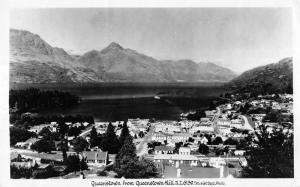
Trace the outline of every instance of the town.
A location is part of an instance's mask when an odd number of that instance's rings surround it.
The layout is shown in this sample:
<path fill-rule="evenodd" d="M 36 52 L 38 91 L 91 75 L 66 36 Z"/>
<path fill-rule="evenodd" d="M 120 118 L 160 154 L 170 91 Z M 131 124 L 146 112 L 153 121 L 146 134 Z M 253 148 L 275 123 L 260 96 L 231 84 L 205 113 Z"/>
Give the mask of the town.
<path fill-rule="evenodd" d="M 11 123 L 11 172 L 12 178 L 90 178 L 106 177 L 113 178 L 117 177 L 134 178 L 233 178 L 242 177 L 242 169 L 248 165 L 247 156 L 249 147 L 255 147 L 257 135 L 262 133 L 263 129 L 270 134 L 280 131 L 289 136 L 293 136 L 293 95 L 286 94 L 259 95 L 255 97 L 244 98 L 239 94 L 230 94 L 225 102 L 216 106 L 214 110 L 205 110 L 203 116 L 196 120 L 189 120 L 188 115 L 195 115 L 195 111 L 180 114 L 178 121 L 147 119 L 130 119 L 123 121 L 94 121 L 89 118 L 82 117 L 78 120 L 69 118 L 57 119 L 57 121 L 41 120 L 41 123 L 21 130 Z M 130 161 L 122 160 L 128 152 L 127 148 L 133 150 L 130 157 L 137 162 L 140 162 L 140 167 L 145 166 L 153 170 L 134 177 L 123 171 L 118 166 L 125 163 L 129 166 Z M 30 118 L 31 113 L 25 113 L 23 118 Z"/>

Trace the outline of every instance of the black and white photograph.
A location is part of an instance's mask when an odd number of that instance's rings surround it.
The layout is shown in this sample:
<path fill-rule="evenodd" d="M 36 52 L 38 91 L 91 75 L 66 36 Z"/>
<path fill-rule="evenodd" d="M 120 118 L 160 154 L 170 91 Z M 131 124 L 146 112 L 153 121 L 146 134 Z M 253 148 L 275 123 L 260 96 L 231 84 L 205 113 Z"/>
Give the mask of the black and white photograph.
<path fill-rule="evenodd" d="M 293 41 L 293 9 L 289 7 L 50 7 L 24 8 L 12 7 L 9 12 L 8 90 L 8 121 L 2 121 L 3 126 L 8 126 L 10 179 L 54 179 L 79 179 L 83 180 L 172 179 L 267 179 L 284 178 L 291 179 L 295 178 L 294 127 L 294 105 L 293 62 L 295 52 Z"/>

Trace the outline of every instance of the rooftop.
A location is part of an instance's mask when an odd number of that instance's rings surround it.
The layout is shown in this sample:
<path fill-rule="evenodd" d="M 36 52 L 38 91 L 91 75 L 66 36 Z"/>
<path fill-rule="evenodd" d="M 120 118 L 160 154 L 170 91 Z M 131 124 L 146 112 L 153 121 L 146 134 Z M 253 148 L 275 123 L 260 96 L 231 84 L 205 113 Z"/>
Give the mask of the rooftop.
<path fill-rule="evenodd" d="M 94 151 L 84 151 L 82 154 L 84 158 L 85 156 L 87 160 L 105 160 L 107 158 L 108 152 Z"/>
<path fill-rule="evenodd" d="M 174 147 L 168 146 L 155 146 L 155 150 L 158 151 L 173 151 L 174 149 Z"/>
<path fill-rule="evenodd" d="M 163 154 L 159 155 L 156 155 L 154 156 L 154 160 L 189 160 L 187 161 L 194 160 L 199 160 L 196 156 L 192 155 L 187 155 L 171 154 Z"/>

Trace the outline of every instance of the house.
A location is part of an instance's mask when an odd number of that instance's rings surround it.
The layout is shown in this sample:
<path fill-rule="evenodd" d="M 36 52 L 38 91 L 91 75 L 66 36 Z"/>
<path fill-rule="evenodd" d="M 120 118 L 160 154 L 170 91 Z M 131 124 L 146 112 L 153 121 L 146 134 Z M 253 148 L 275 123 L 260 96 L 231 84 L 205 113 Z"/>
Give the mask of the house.
<path fill-rule="evenodd" d="M 24 142 L 17 142 L 15 145 L 15 147 L 28 149 L 32 148 L 30 147 L 40 139 L 37 138 L 31 138 L 29 139 Z"/>
<path fill-rule="evenodd" d="M 162 121 L 160 122 L 153 123 L 154 127 L 155 125 L 155 132 L 164 132 L 168 133 L 181 132 L 181 129 L 179 125 L 178 124 L 177 126 L 175 121 Z"/>
<path fill-rule="evenodd" d="M 206 118 L 207 117 L 213 117 L 215 115 L 216 111 L 214 110 L 210 111 L 205 111 Z"/>
<path fill-rule="evenodd" d="M 31 127 L 28 131 L 31 132 L 33 132 L 37 134 L 44 128 L 49 128 L 50 131 L 51 129 L 51 131 L 53 130 L 48 127 L 52 126 L 48 124 L 49 125 L 45 124 L 40 125 Z"/>
<path fill-rule="evenodd" d="M 82 123 L 84 127 L 86 127 L 90 124 L 88 122 L 84 122 Z"/>
<path fill-rule="evenodd" d="M 167 135 L 162 133 L 156 133 L 152 136 L 152 140 L 155 141 L 164 143 L 165 140 L 167 140 Z"/>
<path fill-rule="evenodd" d="M 65 122 L 65 123 L 67 126 L 71 126 L 72 124 L 72 122 Z"/>
<path fill-rule="evenodd" d="M 235 150 L 234 153 L 235 156 L 244 156 L 246 151 L 244 150 Z"/>
<path fill-rule="evenodd" d="M 99 151 L 84 151 L 82 154 L 82 156 L 86 161 L 88 165 L 105 166 L 107 165 L 109 160 L 108 153 L 109 152 L 102 152 L 98 150 Z"/>
<path fill-rule="evenodd" d="M 180 147 L 179 150 L 179 155 L 190 155 L 191 149 L 188 147 Z"/>
<path fill-rule="evenodd" d="M 137 118 L 135 119 L 128 119 L 127 124 L 128 127 L 133 126 L 141 126 L 146 127 L 148 125 L 149 121 L 149 119 L 143 119 Z"/>
<path fill-rule="evenodd" d="M 77 122 L 78 123 L 75 123 L 71 126 L 73 127 L 77 127 L 77 128 L 81 127 L 81 123 Z"/>
<path fill-rule="evenodd" d="M 50 124 L 54 126 L 54 125 L 58 125 L 57 122 L 51 122 Z"/>
<path fill-rule="evenodd" d="M 231 121 L 226 119 L 218 119 L 217 121 L 217 125 L 221 127 L 230 127 L 231 125 Z"/>
<path fill-rule="evenodd" d="M 225 105 L 225 109 L 228 110 L 232 109 L 232 105 L 230 103 Z"/>
<path fill-rule="evenodd" d="M 183 128 L 190 128 L 196 125 L 199 125 L 199 122 L 197 121 L 185 120 L 181 120 L 179 123 L 180 127 Z"/>
<path fill-rule="evenodd" d="M 210 133 L 214 132 L 214 129 L 212 125 L 198 125 L 200 126 L 195 126 L 191 128 L 190 128 L 188 132 L 192 134 L 193 134 L 199 131 L 199 132 L 204 133 Z"/>
<path fill-rule="evenodd" d="M 190 137 L 191 137 L 193 136 L 189 133 L 176 133 L 170 136 L 167 136 L 167 141 L 174 140 L 176 142 L 187 142 Z"/>
<path fill-rule="evenodd" d="M 174 165 L 185 164 L 192 166 L 196 166 L 200 163 L 198 158 L 197 157 L 193 155 L 189 155 L 173 154 L 156 154 L 158 155 L 154 155 L 154 162 L 158 164 L 160 164 L 162 163 Z"/>
<path fill-rule="evenodd" d="M 202 117 L 201 119 L 200 117 L 200 122 L 206 122 L 210 121 L 210 118 L 206 117 Z"/>
<path fill-rule="evenodd" d="M 170 146 L 155 146 L 154 151 L 155 149 L 155 154 L 173 154 L 173 152 L 175 148 Z"/>

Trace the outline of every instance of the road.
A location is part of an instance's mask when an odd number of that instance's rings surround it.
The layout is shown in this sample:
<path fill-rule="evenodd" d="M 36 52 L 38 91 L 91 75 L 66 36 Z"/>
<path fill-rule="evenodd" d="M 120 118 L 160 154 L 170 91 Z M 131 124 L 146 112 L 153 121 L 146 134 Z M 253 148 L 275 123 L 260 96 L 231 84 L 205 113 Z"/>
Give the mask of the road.
<path fill-rule="evenodd" d="M 146 154 L 148 154 L 148 149 L 147 145 L 150 141 L 151 142 L 153 134 L 154 134 L 154 127 L 152 126 L 150 126 L 149 132 L 145 135 L 143 139 L 137 146 L 137 154 L 138 156 L 142 156 Z"/>
<path fill-rule="evenodd" d="M 219 134 L 219 129 L 217 125 L 217 120 L 219 119 L 220 113 L 220 109 L 221 108 L 217 107 L 216 108 L 217 111 L 212 120 L 213 128 L 214 128 L 214 132 L 217 134 Z"/>
<path fill-rule="evenodd" d="M 245 129 L 252 131 L 254 131 L 253 127 L 251 126 L 248 119 L 245 115 L 241 115 L 242 119 L 243 118 Z"/>
<path fill-rule="evenodd" d="M 92 130 L 93 126 L 95 126 L 96 130 L 101 124 L 95 125 L 96 124 L 92 125 L 86 129 L 80 134 L 78 135 L 82 137 L 83 137 L 87 136 L 90 131 Z"/>

